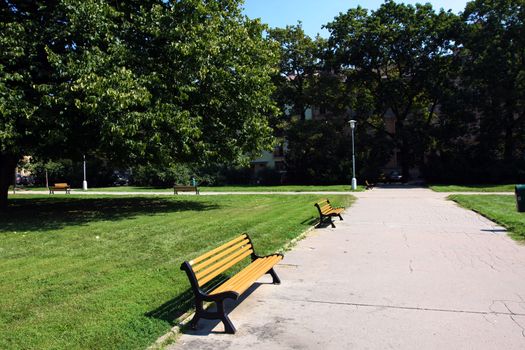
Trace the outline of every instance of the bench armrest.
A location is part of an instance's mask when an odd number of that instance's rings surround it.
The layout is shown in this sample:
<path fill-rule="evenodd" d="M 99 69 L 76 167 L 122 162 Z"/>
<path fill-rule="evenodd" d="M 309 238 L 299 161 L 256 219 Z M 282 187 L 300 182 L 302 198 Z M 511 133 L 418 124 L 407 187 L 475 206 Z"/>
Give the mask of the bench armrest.
<path fill-rule="evenodd" d="M 223 292 L 216 294 L 212 295 L 204 294 L 203 293 L 202 298 L 204 301 L 213 302 L 221 301 L 225 299 L 231 299 L 236 300 L 239 298 L 239 294 L 235 292 L 231 291 L 225 291 L 227 292 Z"/>

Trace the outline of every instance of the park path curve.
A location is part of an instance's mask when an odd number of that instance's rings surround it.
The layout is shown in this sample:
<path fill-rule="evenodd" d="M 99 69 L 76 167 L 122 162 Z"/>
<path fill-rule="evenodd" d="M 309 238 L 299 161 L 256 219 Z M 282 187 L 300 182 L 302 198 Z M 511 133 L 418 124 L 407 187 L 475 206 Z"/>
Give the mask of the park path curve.
<path fill-rule="evenodd" d="M 213 321 L 200 320 L 199 329 L 182 335 L 169 350 L 190 349 L 365 349 L 525 349 L 525 247 L 508 238 L 503 229 L 480 215 L 460 208 L 443 194 L 417 188 L 413 189 L 376 189 L 359 194 L 356 203 L 344 213 L 344 221 L 336 221 L 337 228 L 315 229 L 291 251 L 276 269 L 283 283 L 278 286 L 268 284 L 269 278 L 264 277 L 247 298 L 240 303 L 231 305 L 230 317 L 238 330 L 235 335 L 222 334 L 223 326 Z"/>

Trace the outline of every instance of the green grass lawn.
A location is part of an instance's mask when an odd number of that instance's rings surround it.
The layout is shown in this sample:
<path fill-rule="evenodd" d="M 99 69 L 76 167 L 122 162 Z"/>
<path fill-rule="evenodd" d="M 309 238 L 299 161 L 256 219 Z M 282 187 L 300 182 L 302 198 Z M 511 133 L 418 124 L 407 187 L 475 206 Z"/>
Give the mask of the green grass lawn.
<path fill-rule="evenodd" d="M 316 186 L 296 185 L 274 186 L 250 186 L 199 186 L 200 192 L 311 192 L 327 191 L 342 192 L 351 191 L 351 185 L 345 185 Z M 173 188 L 144 187 L 132 186 L 118 186 L 116 187 L 111 187 L 89 188 L 93 191 L 118 192 L 172 192 Z M 37 190 L 44 191 L 48 188 L 42 187 L 28 187 L 27 190 Z M 357 191 L 364 191 L 364 186 L 358 186 Z"/>
<path fill-rule="evenodd" d="M 514 192 L 515 184 L 491 185 L 446 185 L 436 184 L 434 185 L 430 185 L 429 188 L 437 192 Z"/>
<path fill-rule="evenodd" d="M 506 195 L 453 195 L 448 198 L 453 200 L 465 208 L 473 210 L 508 229 L 510 236 L 517 240 L 521 241 L 525 240 L 525 213 L 521 213 L 517 212 L 516 207 L 515 197 Z"/>
<path fill-rule="evenodd" d="M 11 196 L 11 205 L 7 213 L 0 213 L 0 349 L 143 349 L 169 330 L 179 316 L 192 307 L 187 276 L 178 269 L 183 260 L 191 259 L 243 232 L 249 232 L 259 255 L 275 252 L 316 222 L 317 214 L 313 204 L 320 197 L 315 195 L 293 196 L 250 195 L 236 196 L 130 197 L 45 195 Z M 353 196 L 330 196 L 335 204 L 350 206 Z"/>

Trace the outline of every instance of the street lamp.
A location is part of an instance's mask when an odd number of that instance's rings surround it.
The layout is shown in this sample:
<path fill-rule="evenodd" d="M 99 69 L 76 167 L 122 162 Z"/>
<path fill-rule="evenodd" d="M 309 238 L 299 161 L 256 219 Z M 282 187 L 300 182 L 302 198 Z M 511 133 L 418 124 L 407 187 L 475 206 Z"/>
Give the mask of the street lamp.
<path fill-rule="evenodd" d="M 352 190 L 356 190 L 357 188 L 357 181 L 355 175 L 356 174 L 355 169 L 355 156 L 354 137 L 354 131 L 356 127 L 357 121 L 353 120 L 350 120 L 349 123 L 351 128 L 352 134 L 352 165 L 353 163 L 352 172 L 352 182 L 351 187 L 352 185 Z"/>
<path fill-rule="evenodd" d="M 83 184 L 83 190 L 86 191 L 87 191 L 88 188 L 86 176 L 86 159 L 84 154 L 83 157 L 83 173 L 84 177 Z"/>

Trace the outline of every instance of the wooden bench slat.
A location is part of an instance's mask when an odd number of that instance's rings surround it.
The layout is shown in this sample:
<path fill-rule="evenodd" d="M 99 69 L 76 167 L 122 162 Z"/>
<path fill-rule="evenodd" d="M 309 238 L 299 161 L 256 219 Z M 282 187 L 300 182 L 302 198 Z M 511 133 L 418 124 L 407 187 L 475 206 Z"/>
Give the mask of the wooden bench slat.
<path fill-rule="evenodd" d="M 242 234 L 242 235 L 218 247 L 194 259 L 190 261 L 189 260 L 190 265 L 194 265 L 214 255 L 222 250 L 226 249 L 231 246 L 240 241 L 247 238 L 247 234 Z"/>
<path fill-rule="evenodd" d="M 253 253 L 253 249 L 251 249 L 234 259 L 229 262 L 213 272 L 209 274 L 201 279 L 198 279 L 198 282 L 200 286 L 201 286 L 208 282 L 220 274 L 236 264 Z"/>
<path fill-rule="evenodd" d="M 273 257 L 275 258 L 270 258 L 264 261 L 264 263 L 260 265 L 257 269 L 247 276 L 244 280 L 240 281 L 231 287 L 233 290 L 239 293 L 245 292 L 253 283 L 252 281 L 258 280 L 262 276 L 267 273 L 267 271 L 277 264 L 281 259 L 280 257 Z"/>
<path fill-rule="evenodd" d="M 234 291 L 241 294 L 245 291 L 252 285 L 254 281 L 258 279 L 262 276 L 279 261 L 282 260 L 282 256 L 276 255 L 258 259 L 226 282 L 213 291 L 212 294 L 217 294 L 226 291 Z"/>
<path fill-rule="evenodd" d="M 264 258 L 260 258 L 262 259 L 258 259 L 251 264 L 246 267 L 231 278 L 227 281 L 222 284 L 210 294 L 212 295 L 217 294 L 229 290 L 233 290 L 233 285 L 240 280 L 244 280 L 245 277 L 249 277 L 253 270 L 255 269 L 264 262 Z"/>
<path fill-rule="evenodd" d="M 233 260 L 247 251 L 252 250 L 253 252 L 251 245 L 245 245 L 232 252 L 228 255 L 222 258 L 220 258 L 195 274 L 198 281 L 203 277 L 211 273 Z"/>
<path fill-rule="evenodd" d="M 258 269 L 264 266 L 265 262 L 269 259 L 269 257 L 265 257 L 256 260 L 251 264 L 233 277 L 224 284 L 226 290 L 230 289 L 231 290 L 235 290 L 235 286 L 242 283 L 248 279 L 252 279 L 256 280 L 261 276 L 254 277 L 257 273 Z"/>
<path fill-rule="evenodd" d="M 205 268 L 211 264 L 224 257 L 236 250 L 241 248 L 245 245 L 249 245 L 249 239 L 245 239 L 240 242 L 222 251 L 217 254 L 212 256 L 205 260 L 200 262 L 200 263 L 193 265 L 193 269 L 195 273 L 197 273 Z"/>
<path fill-rule="evenodd" d="M 254 282 L 262 276 L 279 261 L 281 260 L 280 256 L 276 257 L 269 257 L 265 259 L 255 268 L 254 268 L 242 278 L 236 280 L 228 287 L 232 290 L 240 294 L 247 290 Z"/>
<path fill-rule="evenodd" d="M 54 194 L 54 191 L 65 191 L 66 194 L 70 194 L 70 185 L 66 183 L 56 183 L 52 186 L 50 186 L 48 187 L 49 191 L 49 194 Z"/>

